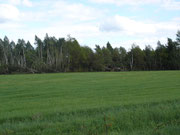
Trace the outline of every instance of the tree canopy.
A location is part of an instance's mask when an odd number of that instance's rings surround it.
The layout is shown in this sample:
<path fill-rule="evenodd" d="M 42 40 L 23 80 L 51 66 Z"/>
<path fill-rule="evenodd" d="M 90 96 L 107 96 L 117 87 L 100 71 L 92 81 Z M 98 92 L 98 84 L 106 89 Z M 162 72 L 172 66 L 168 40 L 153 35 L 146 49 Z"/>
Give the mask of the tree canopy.
<path fill-rule="evenodd" d="M 113 48 L 109 41 L 105 47 L 101 47 L 97 44 L 94 50 L 86 46 L 81 46 L 76 39 L 69 36 L 67 40 L 64 38 L 49 37 L 47 33 L 42 41 L 37 35 L 35 38 L 35 48 L 30 42 L 26 42 L 22 39 L 19 39 L 17 43 L 9 40 L 7 36 L 4 37 L 4 39 L 0 39 L 0 74 L 15 73 L 21 73 L 19 72 L 27 73 L 59 72 L 70 72 L 93 71 L 116 71 L 139 70 L 180 70 L 180 31 L 178 31 L 176 35 L 176 40 L 174 41 L 168 37 L 167 44 L 162 44 L 158 40 L 157 44 L 157 48 L 153 49 L 149 44 L 142 50 L 137 44 L 133 44 L 130 50 L 128 51 L 124 48 L 120 46 L 119 48 Z"/>

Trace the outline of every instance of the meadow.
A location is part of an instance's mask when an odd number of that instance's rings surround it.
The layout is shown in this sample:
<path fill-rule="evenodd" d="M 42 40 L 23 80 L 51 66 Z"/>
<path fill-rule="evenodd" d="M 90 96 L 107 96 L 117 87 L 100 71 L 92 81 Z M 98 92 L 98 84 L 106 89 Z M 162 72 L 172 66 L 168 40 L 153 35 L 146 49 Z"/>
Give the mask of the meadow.
<path fill-rule="evenodd" d="M 43 74 L 5 75 L 0 75 L 0 135 L 72 135 L 176 135 L 180 134 L 180 71 L 146 71 L 142 72 L 100 72 L 78 73 L 65 73 Z"/>

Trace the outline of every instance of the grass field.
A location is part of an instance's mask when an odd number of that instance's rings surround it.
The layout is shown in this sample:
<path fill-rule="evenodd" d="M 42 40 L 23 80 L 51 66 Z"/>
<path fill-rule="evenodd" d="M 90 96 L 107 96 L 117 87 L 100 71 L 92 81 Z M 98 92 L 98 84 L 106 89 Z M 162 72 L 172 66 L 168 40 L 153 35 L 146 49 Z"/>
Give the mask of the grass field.
<path fill-rule="evenodd" d="M 0 75 L 0 135 L 57 135 L 69 135 L 73 134 L 80 135 L 180 135 L 180 71 L 150 71 L 148 72 L 124 72 L 92 73 L 68 73 L 46 74 L 13 75 Z"/>

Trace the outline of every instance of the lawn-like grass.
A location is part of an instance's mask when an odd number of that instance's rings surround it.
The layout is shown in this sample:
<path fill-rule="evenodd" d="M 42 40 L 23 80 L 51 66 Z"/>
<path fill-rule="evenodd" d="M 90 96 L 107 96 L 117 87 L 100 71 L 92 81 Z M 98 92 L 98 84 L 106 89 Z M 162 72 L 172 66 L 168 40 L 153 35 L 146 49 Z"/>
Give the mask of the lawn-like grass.
<path fill-rule="evenodd" d="M 123 134 L 140 134 L 175 135 L 180 133 L 180 71 L 151 71 L 147 72 L 124 72 L 92 73 L 68 73 L 46 74 L 13 75 L 0 75 L 0 135 L 19 134 L 25 135 L 54 134 L 84 134 L 110 134 L 114 135 Z"/>

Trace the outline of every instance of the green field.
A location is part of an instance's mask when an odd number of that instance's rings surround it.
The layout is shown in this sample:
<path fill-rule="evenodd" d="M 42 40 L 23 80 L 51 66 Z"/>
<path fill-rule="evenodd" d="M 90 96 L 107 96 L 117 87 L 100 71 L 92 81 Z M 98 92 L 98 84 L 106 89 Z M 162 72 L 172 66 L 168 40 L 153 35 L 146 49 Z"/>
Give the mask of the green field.
<path fill-rule="evenodd" d="M 45 74 L 10 75 L 0 75 L 0 135 L 57 135 L 69 135 L 73 134 L 80 135 L 180 135 L 180 71 L 150 71 L 148 72 L 134 72 L 82 73 L 67 73 Z"/>

